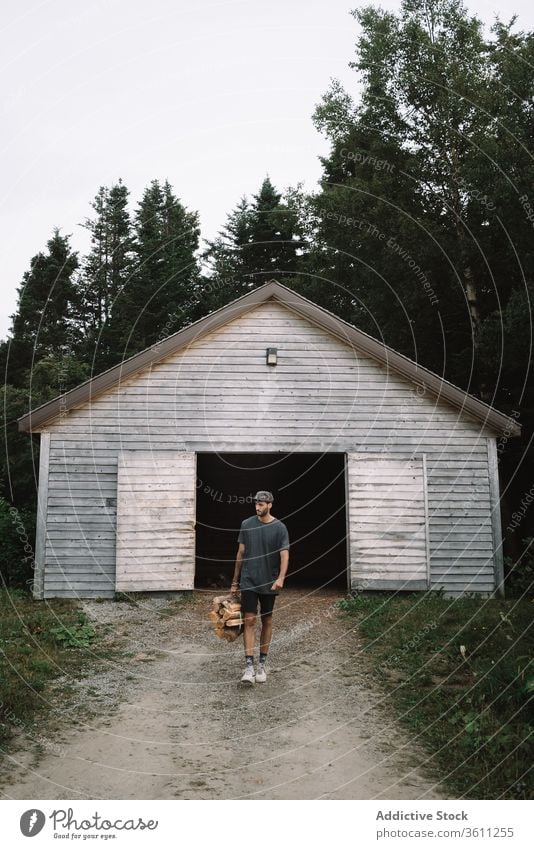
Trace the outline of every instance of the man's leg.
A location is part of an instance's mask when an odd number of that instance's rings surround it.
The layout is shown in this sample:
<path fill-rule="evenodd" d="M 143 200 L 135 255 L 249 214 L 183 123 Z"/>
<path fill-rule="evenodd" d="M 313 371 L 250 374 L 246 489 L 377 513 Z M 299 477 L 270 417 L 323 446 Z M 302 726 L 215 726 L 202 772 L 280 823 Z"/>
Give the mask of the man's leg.
<path fill-rule="evenodd" d="M 261 595 L 260 600 L 261 626 L 259 668 L 254 679 L 259 683 L 265 682 L 267 677 L 265 665 L 272 635 L 272 613 L 276 595 Z"/>
<path fill-rule="evenodd" d="M 252 684 L 255 680 L 253 660 L 255 643 L 256 617 L 257 612 L 258 596 L 255 592 L 247 590 L 243 590 L 241 594 L 241 607 L 244 627 L 243 632 L 246 667 L 245 671 L 241 680 L 244 683 Z"/>
<path fill-rule="evenodd" d="M 244 615 L 244 632 L 243 630 L 244 642 L 245 656 L 254 656 L 256 621 L 256 613 L 245 612 Z"/>
<path fill-rule="evenodd" d="M 260 639 L 260 653 L 263 655 L 267 655 L 272 637 L 272 613 L 261 615 L 262 625 Z"/>

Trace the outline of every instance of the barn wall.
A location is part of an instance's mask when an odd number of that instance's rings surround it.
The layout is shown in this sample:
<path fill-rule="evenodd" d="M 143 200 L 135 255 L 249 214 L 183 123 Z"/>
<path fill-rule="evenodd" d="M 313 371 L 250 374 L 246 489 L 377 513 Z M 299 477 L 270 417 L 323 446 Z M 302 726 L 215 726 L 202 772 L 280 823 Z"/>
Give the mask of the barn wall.
<path fill-rule="evenodd" d="M 491 592 L 494 586 L 492 533 L 488 468 L 488 444 L 495 436 L 480 423 L 429 396 L 414 386 L 276 301 L 268 301 L 194 343 L 190 347 L 66 415 L 45 429 L 50 433 L 50 469 L 48 485 L 45 595 L 114 595 L 117 457 L 122 449 L 212 451 L 328 451 L 387 452 L 399 457 L 426 453 L 431 585 L 453 595 L 468 591 Z M 265 348 L 278 347 L 278 366 L 265 366 Z"/>

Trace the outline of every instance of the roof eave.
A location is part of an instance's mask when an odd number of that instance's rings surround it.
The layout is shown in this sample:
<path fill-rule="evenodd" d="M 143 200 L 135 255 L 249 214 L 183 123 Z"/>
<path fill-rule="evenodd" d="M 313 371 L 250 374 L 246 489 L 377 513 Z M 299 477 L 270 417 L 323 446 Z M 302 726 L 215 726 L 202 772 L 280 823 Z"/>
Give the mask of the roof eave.
<path fill-rule="evenodd" d="M 68 412 L 71 408 L 91 401 L 112 387 L 151 366 L 205 334 L 215 329 L 272 297 L 266 289 L 273 281 L 241 296 L 230 303 L 201 318 L 174 334 L 138 353 L 94 377 L 90 378 L 71 390 L 48 401 L 18 419 L 18 430 L 24 432 L 35 432 Z"/>
<path fill-rule="evenodd" d="M 240 297 L 154 345 L 33 410 L 18 419 L 19 431 L 36 432 L 74 407 L 92 400 L 114 386 L 151 366 L 206 334 L 273 297 L 353 347 L 397 372 L 406 379 L 426 389 L 439 400 L 446 401 L 457 409 L 473 416 L 498 434 L 504 433 L 513 438 L 521 434 L 521 425 L 489 405 L 470 395 L 439 376 L 392 349 L 277 281 L 273 280 Z"/>

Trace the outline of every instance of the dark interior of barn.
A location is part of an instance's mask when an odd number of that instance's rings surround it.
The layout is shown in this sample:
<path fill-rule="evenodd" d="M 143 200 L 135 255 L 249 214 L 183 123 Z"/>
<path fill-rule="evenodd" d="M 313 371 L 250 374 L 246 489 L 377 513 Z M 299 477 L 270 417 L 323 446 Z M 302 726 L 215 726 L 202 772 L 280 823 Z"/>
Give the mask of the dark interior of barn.
<path fill-rule="evenodd" d="M 255 515 L 254 494 L 261 489 L 273 492 L 272 515 L 287 524 L 290 540 L 290 558 L 286 586 L 325 586 L 346 589 L 347 581 L 344 455 L 340 453 L 319 454 L 315 453 L 198 453 L 197 458 L 196 505 L 196 560 L 195 583 L 197 588 L 229 587 L 234 567 L 239 529 L 243 519 Z"/>

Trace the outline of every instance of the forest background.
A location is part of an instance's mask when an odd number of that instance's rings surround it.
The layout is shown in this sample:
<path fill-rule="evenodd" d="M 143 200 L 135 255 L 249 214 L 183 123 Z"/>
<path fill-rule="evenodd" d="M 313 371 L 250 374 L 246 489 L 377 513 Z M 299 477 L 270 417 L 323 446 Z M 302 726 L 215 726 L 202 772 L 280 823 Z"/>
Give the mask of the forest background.
<path fill-rule="evenodd" d="M 48 244 L 31 259 L 18 288 L 18 300 L 8 336 L 0 344 L 3 385 L 0 472 L 0 570 L 6 586 L 29 588 L 33 574 L 20 527 L 31 541 L 35 526 L 38 438 L 17 432 L 18 417 L 258 286 L 273 277 L 523 424 L 521 438 L 502 437 L 498 446 L 508 593 L 522 594 L 532 587 L 534 572 L 534 498 L 532 328 L 534 217 L 534 33 L 521 31 L 515 18 L 486 27 L 457 0 L 404 0 L 396 13 L 371 5 L 354 10 L 355 52 L 350 65 L 359 84 L 356 97 L 334 79 L 310 118 L 328 141 L 329 153 L 321 158 L 322 177 L 315 192 L 306 192 L 297 174 L 294 186 L 280 192 L 267 175 L 255 194 L 238 201 L 216 239 L 202 240 L 198 212 L 185 208 L 178 188 L 164 178 L 153 179 L 135 203 L 122 179 L 97 189 L 85 222 L 91 248 L 83 255 L 72 248 L 72 236 L 52 227 Z"/>

